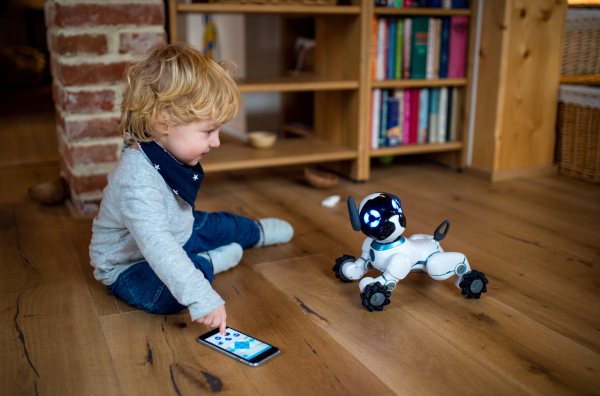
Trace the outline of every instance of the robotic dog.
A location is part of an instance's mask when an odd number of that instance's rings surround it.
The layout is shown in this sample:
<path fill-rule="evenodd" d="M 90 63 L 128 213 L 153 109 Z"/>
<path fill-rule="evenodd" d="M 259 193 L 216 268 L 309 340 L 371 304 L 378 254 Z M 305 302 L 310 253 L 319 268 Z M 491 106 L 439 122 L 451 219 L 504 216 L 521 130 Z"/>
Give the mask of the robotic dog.
<path fill-rule="evenodd" d="M 444 280 L 454 275 L 454 283 L 467 298 L 479 299 L 482 293 L 487 292 L 487 279 L 484 273 L 472 271 L 465 255 L 461 253 L 444 252 L 440 246 L 439 241 L 443 240 L 448 232 L 450 224 L 448 220 L 441 223 L 432 236 L 423 234 L 413 235 L 407 239 L 402 235 L 406 226 L 406 218 L 403 213 L 400 199 L 393 194 L 385 193 L 373 193 L 364 198 L 357 209 L 353 197 L 348 198 L 348 207 L 352 226 L 355 231 L 362 231 L 367 237 L 363 244 L 361 257 L 357 260 L 354 256 L 344 255 L 337 259 L 333 270 L 342 283 L 361 279 L 359 285 L 362 304 L 371 312 L 375 310 L 380 311 L 390 302 L 391 291 L 395 288 L 398 281 L 404 278 L 411 272 L 422 272 L 427 273 L 436 280 Z M 361 278 L 373 268 L 381 272 L 381 276 L 374 278 L 369 277 Z M 445 231 L 441 231 L 445 225 Z"/>

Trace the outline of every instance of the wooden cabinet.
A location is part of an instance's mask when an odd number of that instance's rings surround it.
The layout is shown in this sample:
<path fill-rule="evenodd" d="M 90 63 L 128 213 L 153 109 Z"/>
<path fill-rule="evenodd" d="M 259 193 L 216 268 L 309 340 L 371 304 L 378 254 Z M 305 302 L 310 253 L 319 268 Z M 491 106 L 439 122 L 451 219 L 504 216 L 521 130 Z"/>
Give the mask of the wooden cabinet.
<path fill-rule="evenodd" d="M 460 79 L 371 81 L 371 47 L 373 20 L 376 15 L 415 16 L 419 15 L 432 16 L 475 15 L 473 9 L 460 9 L 450 10 L 421 8 L 401 9 L 374 7 L 373 0 L 351 0 L 348 5 L 322 6 L 311 6 L 299 4 L 256 4 L 200 3 L 178 4 L 176 0 L 169 0 L 170 36 L 172 42 L 177 41 L 177 14 L 190 12 L 207 14 L 216 13 L 273 13 L 291 16 L 306 16 L 314 18 L 314 34 L 316 42 L 313 72 L 266 79 L 247 79 L 238 81 L 242 92 L 313 92 L 310 103 L 312 107 L 311 128 L 310 133 L 296 133 L 295 137 L 279 139 L 273 148 L 266 150 L 256 150 L 241 142 L 227 142 L 228 150 L 218 150 L 202 163 L 206 171 L 214 171 L 314 163 L 323 163 L 355 180 L 368 180 L 371 158 L 386 155 L 431 154 L 437 159 L 453 166 L 464 168 L 466 163 L 465 143 L 467 132 L 470 94 L 472 53 L 475 24 L 471 17 L 466 79 Z M 369 142 L 371 111 L 371 90 L 375 88 L 432 87 L 439 86 L 463 87 L 465 100 L 460 109 L 460 132 L 458 141 L 441 144 L 418 144 L 371 150 Z M 294 131 L 294 126 L 287 126 L 287 132 Z"/>

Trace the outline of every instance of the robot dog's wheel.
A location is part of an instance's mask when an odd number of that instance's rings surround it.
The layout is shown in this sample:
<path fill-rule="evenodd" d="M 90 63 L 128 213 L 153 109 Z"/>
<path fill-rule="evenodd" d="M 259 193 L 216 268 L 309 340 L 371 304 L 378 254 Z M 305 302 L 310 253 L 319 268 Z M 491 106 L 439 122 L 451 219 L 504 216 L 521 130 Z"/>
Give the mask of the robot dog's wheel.
<path fill-rule="evenodd" d="M 390 299 L 391 293 L 386 285 L 381 285 L 379 281 L 366 286 L 364 290 L 360 295 L 362 301 L 362 305 L 366 308 L 371 312 L 375 310 L 382 311 L 384 306 L 390 304 Z"/>
<path fill-rule="evenodd" d="M 341 270 L 342 266 L 345 262 L 350 261 L 350 260 L 354 262 L 356 260 L 354 256 L 347 255 L 343 255 L 335 260 L 335 264 L 333 268 L 333 270 L 335 273 L 336 278 L 340 279 L 341 282 L 351 282 L 351 280 L 346 279 L 343 275 Z"/>
<path fill-rule="evenodd" d="M 482 293 L 487 292 L 487 286 L 486 286 L 489 282 L 484 273 L 476 271 L 472 271 L 469 273 L 464 275 L 459 285 L 462 290 L 461 293 L 462 295 L 466 295 L 468 299 L 474 298 L 479 299 Z"/>

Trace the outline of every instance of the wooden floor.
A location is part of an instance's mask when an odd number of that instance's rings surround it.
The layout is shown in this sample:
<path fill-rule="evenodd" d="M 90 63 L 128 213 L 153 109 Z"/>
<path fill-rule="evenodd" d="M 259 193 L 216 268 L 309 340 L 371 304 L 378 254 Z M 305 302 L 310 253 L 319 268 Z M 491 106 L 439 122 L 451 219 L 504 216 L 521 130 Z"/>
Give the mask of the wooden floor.
<path fill-rule="evenodd" d="M 600 187 L 557 175 L 495 184 L 461 173 L 430 163 L 411 160 L 385 167 L 375 167 L 370 182 L 359 184 L 344 180 L 330 190 L 316 190 L 303 182 L 301 168 L 207 174 L 196 208 L 209 211 L 225 210 L 254 218 L 277 217 L 288 220 L 295 228 L 294 239 L 286 245 L 246 250 L 241 265 L 216 277 L 213 286 L 227 302 L 228 325 L 282 348 L 281 355 L 257 368 L 248 367 L 197 343 L 196 337 L 209 329 L 190 321 L 188 312 L 164 316 L 139 311 L 114 298 L 93 277 L 88 254 L 92 222 L 73 222 L 65 206 L 40 206 L 27 198 L 27 187 L 59 176 L 57 163 L 43 163 L 32 167 L 28 158 L 25 166 L 0 167 L 0 394 L 46 395 L 186 395 L 215 393 L 237 395 L 351 395 L 600 394 Z M 363 234 L 351 230 L 345 202 L 350 194 L 358 201 L 376 191 L 388 191 L 400 196 L 407 219 L 407 235 L 433 232 L 443 219 L 451 222 L 450 232 L 441 247 L 466 254 L 473 268 L 484 272 L 490 281 L 488 293 L 479 300 L 465 300 L 450 280 L 438 282 L 425 275 L 409 274 L 392 294 L 392 303 L 381 312 L 370 313 L 360 305 L 358 283 L 340 283 L 331 271 L 335 258 L 344 254 L 360 255 Z M 322 207 L 320 201 L 337 193 L 343 200 L 333 208 Z"/>

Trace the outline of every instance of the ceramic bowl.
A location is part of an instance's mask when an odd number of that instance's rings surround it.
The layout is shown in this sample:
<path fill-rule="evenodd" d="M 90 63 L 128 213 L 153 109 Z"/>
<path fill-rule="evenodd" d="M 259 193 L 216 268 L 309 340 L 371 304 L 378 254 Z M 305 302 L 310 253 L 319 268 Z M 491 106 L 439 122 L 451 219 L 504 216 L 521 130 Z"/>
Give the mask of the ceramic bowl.
<path fill-rule="evenodd" d="M 253 132 L 248 132 L 248 139 L 251 146 L 257 148 L 267 148 L 272 147 L 277 139 L 277 134 L 272 132 L 262 131 L 257 131 Z"/>
<path fill-rule="evenodd" d="M 324 172 L 313 168 L 305 167 L 304 170 L 305 177 L 309 184 L 315 187 L 320 188 L 326 188 L 331 187 L 337 184 L 339 179 L 338 176 L 328 172 Z"/>

